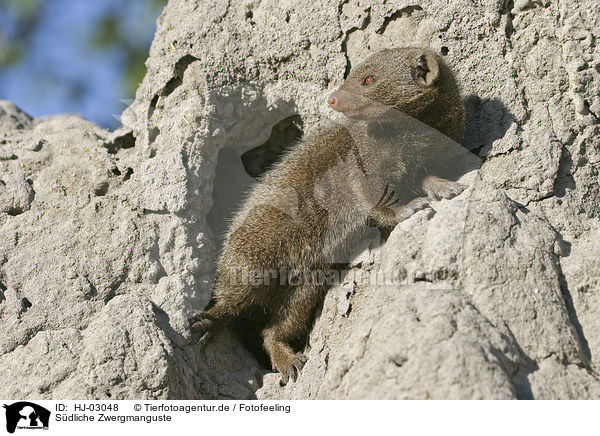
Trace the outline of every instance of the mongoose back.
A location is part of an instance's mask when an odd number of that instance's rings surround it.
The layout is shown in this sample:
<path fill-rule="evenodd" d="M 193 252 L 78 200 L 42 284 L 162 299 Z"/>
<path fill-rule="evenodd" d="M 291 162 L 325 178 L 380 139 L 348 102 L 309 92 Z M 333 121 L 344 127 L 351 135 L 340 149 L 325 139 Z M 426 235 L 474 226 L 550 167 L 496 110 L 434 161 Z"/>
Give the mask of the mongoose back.
<path fill-rule="evenodd" d="M 298 280 L 298 272 L 324 270 L 344 250 L 349 235 L 363 227 L 369 219 L 383 226 L 392 226 L 428 205 L 428 198 L 452 198 L 465 188 L 454 181 L 459 175 L 453 162 L 464 158 L 454 141 L 462 141 L 464 110 L 455 81 L 450 71 L 432 51 L 418 48 L 395 48 L 378 52 L 354 69 L 339 89 L 330 96 L 328 102 L 333 109 L 345 114 L 349 122 L 322 130 L 305 138 L 266 173 L 234 217 L 218 262 L 212 301 L 206 310 L 192 318 L 193 328 L 201 330 L 203 342 L 235 319 L 252 311 L 263 313 L 262 342 L 274 369 L 280 372 L 283 384 L 296 379 L 307 358 L 289 344 L 307 333 L 314 309 L 324 294 L 325 285 L 313 280 Z M 424 127 L 424 123 L 442 133 Z"/>

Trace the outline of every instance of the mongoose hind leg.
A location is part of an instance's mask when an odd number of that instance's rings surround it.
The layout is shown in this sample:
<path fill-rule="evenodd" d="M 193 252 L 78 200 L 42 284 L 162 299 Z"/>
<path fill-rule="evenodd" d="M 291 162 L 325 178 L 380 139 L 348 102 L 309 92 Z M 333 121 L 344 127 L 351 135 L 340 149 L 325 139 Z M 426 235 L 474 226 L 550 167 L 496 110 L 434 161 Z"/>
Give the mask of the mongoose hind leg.
<path fill-rule="evenodd" d="M 306 356 L 300 352 L 296 353 L 292 348 L 287 341 L 282 338 L 281 330 L 282 326 L 277 324 L 268 328 L 263 332 L 264 342 L 264 346 L 272 362 L 273 369 L 281 373 L 281 384 L 286 385 L 290 378 L 295 382 L 299 374 L 307 360 Z"/>
<path fill-rule="evenodd" d="M 193 330 L 198 330 L 202 335 L 198 342 L 200 344 L 205 344 L 211 341 L 217 333 L 221 331 L 227 326 L 234 316 L 230 311 L 228 305 L 218 300 L 213 306 L 206 310 L 192 317 L 190 320 L 193 324 L 191 326 Z"/>
<path fill-rule="evenodd" d="M 226 327 L 233 319 L 237 317 L 252 304 L 253 296 L 261 290 L 244 282 L 240 283 L 235 281 L 239 279 L 228 270 L 223 269 L 217 273 L 217 277 L 213 291 L 213 296 L 209 304 L 205 310 L 194 315 L 190 319 L 192 329 L 200 332 L 201 336 L 199 343 L 203 344 L 209 342 L 215 335 Z"/>
<path fill-rule="evenodd" d="M 443 198 L 448 199 L 455 197 L 464 191 L 466 187 L 465 185 L 445 179 L 434 176 L 427 176 L 423 182 L 422 187 L 429 197 L 435 200 L 438 200 Z"/>
<path fill-rule="evenodd" d="M 270 358 L 273 368 L 281 373 L 281 385 L 287 384 L 290 378 L 295 382 L 307 359 L 304 354 L 295 352 L 290 345 L 290 341 L 305 334 L 308 330 L 313 312 L 321 294 L 320 286 L 304 285 L 298 285 L 294 290 L 288 303 L 271 321 L 267 328 L 263 331 L 264 347 Z"/>

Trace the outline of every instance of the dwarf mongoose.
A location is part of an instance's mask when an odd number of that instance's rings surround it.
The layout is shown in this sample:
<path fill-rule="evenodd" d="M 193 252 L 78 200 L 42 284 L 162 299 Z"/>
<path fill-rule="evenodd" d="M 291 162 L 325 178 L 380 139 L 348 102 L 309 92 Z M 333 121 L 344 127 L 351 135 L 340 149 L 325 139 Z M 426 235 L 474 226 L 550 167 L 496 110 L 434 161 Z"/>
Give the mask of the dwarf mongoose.
<path fill-rule="evenodd" d="M 307 359 L 291 347 L 290 342 L 307 333 L 314 308 L 324 294 L 325 286 L 313 280 L 298 280 L 299 272 L 323 270 L 343 252 L 349 235 L 364 226 L 369 219 L 386 226 L 394 225 L 428 205 L 428 198 L 450 198 L 463 191 L 463 186 L 453 181 L 460 175 L 459 161 L 468 153 L 454 142 L 462 140 L 464 120 L 463 104 L 451 72 L 431 50 L 417 48 L 398 48 L 384 50 L 373 55 L 352 71 L 340 88 L 329 97 L 330 107 L 346 115 L 348 122 L 309 135 L 293 148 L 262 178 L 233 219 L 218 263 L 212 301 L 205 311 L 192 318 L 193 328 L 201 330 L 203 342 L 232 320 L 252 311 L 263 312 L 262 341 L 274 369 L 280 372 L 284 385 L 290 377 L 294 382 Z M 424 123 L 438 130 L 426 128 Z"/>

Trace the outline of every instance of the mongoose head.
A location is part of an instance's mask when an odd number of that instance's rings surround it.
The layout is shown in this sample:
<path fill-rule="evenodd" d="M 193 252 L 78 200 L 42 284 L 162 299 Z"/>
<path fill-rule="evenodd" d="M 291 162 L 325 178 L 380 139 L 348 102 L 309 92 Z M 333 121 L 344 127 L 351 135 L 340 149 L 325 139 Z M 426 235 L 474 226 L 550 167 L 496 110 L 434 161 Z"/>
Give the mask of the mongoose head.
<path fill-rule="evenodd" d="M 343 113 L 351 119 L 367 120 L 382 118 L 390 108 L 401 111 L 435 128 L 456 141 L 461 142 L 464 128 L 464 107 L 454 77 L 446 65 L 430 49 L 414 48 L 386 49 L 372 55 L 352 70 L 343 84 L 329 97 L 328 101 L 332 108 Z"/>

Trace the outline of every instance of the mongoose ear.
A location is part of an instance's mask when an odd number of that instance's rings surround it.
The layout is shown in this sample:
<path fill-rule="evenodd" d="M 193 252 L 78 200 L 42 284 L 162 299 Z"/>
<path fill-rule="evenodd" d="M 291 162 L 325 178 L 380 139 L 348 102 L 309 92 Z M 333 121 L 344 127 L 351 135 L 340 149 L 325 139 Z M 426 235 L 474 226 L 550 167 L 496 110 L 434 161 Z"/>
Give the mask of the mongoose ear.
<path fill-rule="evenodd" d="M 414 77 L 424 85 L 424 86 L 429 87 L 434 85 L 437 83 L 439 76 L 439 65 L 435 55 L 429 53 L 425 53 L 418 56 L 416 62 L 414 73 Z"/>

